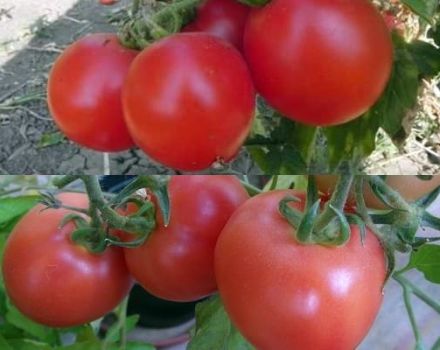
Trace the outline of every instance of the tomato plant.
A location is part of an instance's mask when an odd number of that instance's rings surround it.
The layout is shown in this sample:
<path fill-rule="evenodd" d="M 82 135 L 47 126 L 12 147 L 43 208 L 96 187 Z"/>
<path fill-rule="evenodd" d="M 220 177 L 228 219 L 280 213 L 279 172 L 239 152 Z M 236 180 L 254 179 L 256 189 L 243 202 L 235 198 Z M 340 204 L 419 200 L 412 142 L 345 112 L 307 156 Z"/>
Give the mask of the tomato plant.
<path fill-rule="evenodd" d="M 127 294 L 131 285 L 131 278 L 125 265 L 121 248 L 113 247 L 100 254 L 92 254 L 85 247 L 75 244 L 70 238 L 75 225 L 71 221 L 61 228 L 62 219 L 72 211 L 64 209 L 48 209 L 39 204 L 22 218 L 11 233 L 5 247 L 2 268 L 6 291 L 16 307 L 34 321 L 53 327 L 68 327 L 80 325 L 102 317 L 116 307 Z M 68 193 L 58 196 L 63 204 L 86 209 L 88 204 L 87 195 Z"/>
<path fill-rule="evenodd" d="M 406 176 L 397 175 L 393 176 L 387 176 L 385 180 L 390 187 L 399 192 L 402 197 L 411 202 L 419 199 L 431 192 L 440 185 L 440 176 L 434 176 L 430 179 L 422 179 L 415 176 Z M 321 192 L 326 193 L 333 193 L 337 179 L 337 175 L 320 175 L 315 177 L 317 185 Z M 388 207 L 378 199 L 366 183 L 364 186 L 364 197 L 366 205 L 371 208 L 383 209 Z M 352 192 L 350 200 L 354 202 L 354 195 Z"/>
<path fill-rule="evenodd" d="M 382 301 L 382 290 L 386 273 L 384 252 L 377 238 L 368 230 L 362 245 L 358 227 L 351 225 L 351 240 L 343 247 L 304 246 L 296 242 L 292 235 L 293 228 L 278 213 L 278 203 L 287 195 L 301 196 L 295 191 L 277 191 L 263 194 L 253 198 L 239 209 L 225 227 L 217 243 L 215 259 L 216 275 L 221 297 L 232 321 L 249 341 L 259 349 L 328 349 L 330 344 L 337 344 L 338 349 L 353 349 L 360 343 L 373 323 Z M 295 204 L 301 210 L 302 204 Z"/>
<path fill-rule="evenodd" d="M 125 257 L 129 271 L 134 277 L 147 291 L 160 298 L 177 301 L 190 301 L 200 299 L 216 291 L 216 282 L 214 274 L 214 249 L 218 236 L 232 213 L 247 199 L 248 195 L 237 178 L 230 176 L 194 176 L 176 176 L 171 179 L 169 185 L 171 217 L 169 224 L 165 227 L 161 214 L 157 214 L 157 227 L 139 248 L 125 248 Z"/>
<path fill-rule="evenodd" d="M 252 11 L 246 25 L 244 40 L 244 51 L 258 92 L 275 108 L 287 117 L 300 122 L 317 126 L 326 126 L 344 123 L 357 117 L 368 110 L 377 100 L 383 91 L 390 75 L 392 63 L 392 45 L 390 35 L 380 14 L 368 0 L 359 0 L 348 3 L 344 0 L 331 1 L 325 0 L 312 0 L 307 2 L 299 0 L 273 0 L 266 6 Z"/>
<path fill-rule="evenodd" d="M 60 129 L 68 138 L 81 145 L 98 151 L 111 152 L 127 150 L 134 145 L 124 121 L 121 100 L 122 85 L 131 63 L 137 54 L 137 51 L 128 49 L 122 46 L 115 34 L 100 33 L 88 35 L 72 44 L 58 57 L 49 75 L 48 86 L 48 105 L 53 118 Z"/>
<path fill-rule="evenodd" d="M 243 44 L 243 35 L 246 21 L 250 11 L 250 7 L 242 4 L 235 0 L 205 0 L 197 9 L 196 19 L 182 29 L 185 32 L 206 32 L 217 36 L 229 42 L 241 51 Z"/>
<path fill-rule="evenodd" d="M 139 55 L 133 63 L 124 86 L 123 101 L 125 115 L 128 127 L 135 142 L 146 154 L 165 165 L 182 170 L 200 170 L 209 167 L 217 161 L 229 161 L 236 156 L 250 129 L 254 112 L 254 92 L 252 82 L 246 65 L 238 51 L 218 38 L 202 33 L 182 33 L 165 38 L 150 46 Z"/>

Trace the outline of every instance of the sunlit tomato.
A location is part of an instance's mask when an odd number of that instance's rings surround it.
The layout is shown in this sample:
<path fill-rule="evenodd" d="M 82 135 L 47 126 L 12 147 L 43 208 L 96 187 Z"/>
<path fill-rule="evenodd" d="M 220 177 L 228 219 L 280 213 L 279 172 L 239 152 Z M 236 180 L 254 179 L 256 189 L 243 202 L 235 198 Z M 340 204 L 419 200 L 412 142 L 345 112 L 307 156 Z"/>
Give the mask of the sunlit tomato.
<path fill-rule="evenodd" d="M 215 35 L 229 42 L 241 51 L 243 44 L 243 36 L 245 24 L 251 7 L 242 4 L 235 0 L 205 0 L 197 9 L 196 19 L 183 29 L 184 32 L 204 32 Z"/>
<path fill-rule="evenodd" d="M 126 127 L 122 111 L 121 94 L 122 86 L 130 65 L 138 51 L 123 48 L 115 34 L 91 34 L 77 41 L 70 46 L 57 58 L 49 75 L 48 86 L 48 102 L 50 111 L 54 120 L 63 133 L 71 140 L 83 146 L 96 150 L 110 152 L 126 150 L 134 145 Z"/>
<path fill-rule="evenodd" d="M 414 201 L 428 194 L 440 185 L 440 175 L 433 176 L 430 180 L 422 180 L 416 176 L 402 175 L 392 175 L 386 177 L 386 183 L 392 188 L 398 192 L 408 201 Z M 319 189 L 322 193 L 332 193 L 335 187 L 337 179 L 337 176 L 333 175 L 320 175 L 315 177 L 316 182 Z M 368 184 L 365 182 L 364 189 L 364 197 L 366 205 L 370 208 L 383 209 L 387 208 L 377 197 L 373 192 Z M 350 202 L 354 203 L 354 194 L 352 193 L 349 199 Z"/>
<path fill-rule="evenodd" d="M 112 5 L 118 2 L 120 0 L 99 0 L 100 4 L 105 5 Z"/>
<path fill-rule="evenodd" d="M 79 325 L 100 318 L 118 305 L 127 294 L 131 285 L 131 279 L 126 267 L 122 250 L 114 247 L 106 249 L 103 254 L 92 254 L 85 248 L 74 243 L 71 239 L 71 234 L 75 227 L 73 223 L 69 223 L 61 229 L 60 224 L 63 218 L 72 211 L 61 209 L 47 209 L 42 205 L 37 205 L 19 221 L 7 241 L 4 253 L 2 269 L 6 290 L 14 305 L 24 314 L 36 322 L 54 327 L 67 327 Z M 87 195 L 70 193 L 58 196 L 64 204 L 81 208 L 86 208 L 88 204 Z"/>
<path fill-rule="evenodd" d="M 385 87 L 390 75 L 392 64 L 392 45 L 389 32 L 381 15 L 368 0 L 273 0 L 266 6 L 252 10 L 247 21 L 244 37 L 244 52 L 258 92 L 275 108 L 292 120 L 316 126 L 326 126 L 344 123 L 359 116 L 370 108 L 378 99 Z"/>
<path fill-rule="evenodd" d="M 255 98 L 252 82 L 247 66 L 237 50 L 220 39 L 204 33 L 180 33 L 165 38 L 153 44 L 142 52 L 133 63 L 124 86 L 123 97 L 124 112 L 129 129 L 137 145 L 150 157 L 170 167 L 182 170 L 200 170 L 209 167 L 218 160 L 229 161 L 237 154 L 249 131 L 254 114 Z"/>
<path fill-rule="evenodd" d="M 142 246 L 134 249 L 125 249 L 125 256 L 128 268 L 137 281 L 150 293 L 161 298 L 176 301 L 190 301 L 199 299 L 213 293 L 217 289 L 214 273 L 214 248 L 219 234 L 229 218 L 239 205 L 248 199 L 248 195 L 237 178 L 230 176 L 175 176 L 170 180 L 169 187 L 171 206 L 171 219 L 169 225 L 165 228 L 161 214 L 157 215 L 157 228 Z"/>
<path fill-rule="evenodd" d="M 319 245 L 300 245 L 294 237 L 294 229 L 281 215 L 278 210 L 279 201 L 290 194 L 304 199 L 304 194 L 289 190 L 280 190 L 255 196 L 240 207 L 229 220 L 218 239 L 215 254 L 215 270 L 220 296 L 232 321 L 242 334 L 259 350 L 287 349 L 340 350 L 353 350 L 366 335 L 374 320 L 382 302 L 382 289 L 386 275 L 385 256 L 378 240 L 369 230 L 362 244 L 358 226 L 351 226 L 351 239 L 342 247 L 327 247 Z M 302 210 L 304 203 L 294 203 L 297 209 Z"/>

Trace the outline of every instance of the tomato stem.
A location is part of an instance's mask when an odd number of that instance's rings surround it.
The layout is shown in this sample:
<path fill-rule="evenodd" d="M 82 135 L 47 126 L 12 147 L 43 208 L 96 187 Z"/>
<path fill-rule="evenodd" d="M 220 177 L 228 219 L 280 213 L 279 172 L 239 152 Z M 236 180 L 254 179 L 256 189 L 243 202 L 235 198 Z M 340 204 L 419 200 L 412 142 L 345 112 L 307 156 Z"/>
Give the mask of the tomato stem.
<path fill-rule="evenodd" d="M 436 311 L 436 312 L 440 314 L 440 303 L 436 301 L 419 288 L 410 281 L 399 272 L 394 274 L 393 277 L 402 287 L 405 287 L 426 304 Z"/>

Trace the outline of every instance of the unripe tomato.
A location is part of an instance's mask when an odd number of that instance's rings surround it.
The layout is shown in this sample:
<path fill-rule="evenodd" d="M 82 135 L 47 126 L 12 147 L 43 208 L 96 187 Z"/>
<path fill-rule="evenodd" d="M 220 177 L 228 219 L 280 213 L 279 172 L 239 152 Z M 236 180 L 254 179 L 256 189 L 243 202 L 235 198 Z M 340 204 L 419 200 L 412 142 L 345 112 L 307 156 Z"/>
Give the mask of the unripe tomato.
<path fill-rule="evenodd" d="M 62 132 L 71 140 L 83 146 L 97 151 L 110 152 L 122 151 L 131 148 L 134 144 L 128 132 L 123 115 L 121 99 L 122 86 L 131 64 L 138 52 L 122 46 L 115 34 L 102 33 L 88 35 L 73 43 L 57 58 L 49 75 L 48 86 L 48 102 L 50 111 L 54 120 Z"/>
<path fill-rule="evenodd" d="M 345 123 L 363 114 L 377 101 L 384 89 L 390 75 L 392 64 L 392 44 L 389 31 L 381 15 L 368 0 L 273 0 L 264 7 L 253 9 L 249 15 L 244 34 L 244 52 L 258 92 L 266 99 L 268 103 L 288 118 L 303 123 L 316 126 L 327 126 Z"/>
<path fill-rule="evenodd" d="M 157 227 L 151 234 L 143 245 L 137 248 L 124 250 L 128 268 L 137 281 L 150 293 L 160 298 L 175 301 L 191 301 L 200 299 L 216 291 L 216 282 L 214 274 L 214 249 L 218 236 L 232 213 L 244 202 L 248 199 L 248 195 L 237 178 L 233 176 L 193 175 L 191 176 L 175 176 L 170 180 L 169 189 L 171 208 L 171 220 L 166 228 L 163 223 L 162 215 L 158 212 L 157 219 Z"/>
<path fill-rule="evenodd" d="M 386 275 L 385 256 L 379 241 L 369 229 L 362 244 L 358 226 L 351 226 L 351 239 L 342 247 L 327 247 L 319 245 L 300 245 L 293 236 L 294 229 L 279 212 L 278 207 L 280 201 L 289 194 L 304 199 L 304 193 L 288 190 L 262 193 L 250 199 L 237 210 L 227 223 L 218 240 L 215 253 L 215 270 L 220 296 L 233 323 L 244 336 L 259 350 L 290 349 L 337 350 L 353 350 L 367 334 L 378 312 L 383 298 L 382 290 Z M 304 202 L 291 204 L 303 211 Z"/>
<path fill-rule="evenodd" d="M 53 327 L 70 327 L 80 325 L 98 319 L 116 307 L 128 293 L 132 282 L 126 266 L 122 249 L 114 247 L 108 248 L 101 254 L 90 253 L 85 247 L 75 244 L 71 239 L 71 234 L 75 227 L 71 222 L 61 228 L 60 224 L 64 217 L 73 212 L 65 209 L 48 209 L 40 204 L 31 209 L 17 224 L 9 237 L 5 246 L 2 269 L 6 291 L 15 306 L 25 315 L 36 322 Z M 64 204 L 87 209 L 88 201 L 86 194 L 66 193 L 58 197 Z"/>

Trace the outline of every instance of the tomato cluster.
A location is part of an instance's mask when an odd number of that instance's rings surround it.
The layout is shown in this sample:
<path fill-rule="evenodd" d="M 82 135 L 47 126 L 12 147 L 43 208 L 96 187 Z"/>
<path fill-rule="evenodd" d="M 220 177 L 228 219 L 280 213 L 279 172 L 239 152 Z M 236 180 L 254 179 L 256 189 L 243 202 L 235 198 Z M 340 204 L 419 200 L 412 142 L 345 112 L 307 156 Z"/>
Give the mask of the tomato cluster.
<path fill-rule="evenodd" d="M 266 101 L 286 117 L 299 122 L 315 126 L 325 126 L 341 124 L 359 116 L 371 107 L 381 95 L 390 75 L 392 63 L 392 46 L 388 29 L 382 17 L 369 0 L 273 0 L 263 7 L 251 8 L 234 0 L 206 0 L 197 8 L 195 20 L 182 28 L 182 33 L 172 34 L 149 45 L 140 52 L 124 47 L 113 34 L 93 34 L 80 39 L 65 50 L 55 63 L 49 77 L 48 88 L 49 107 L 55 121 L 67 137 L 82 145 L 96 150 L 109 152 L 125 150 L 136 145 L 153 159 L 172 168 L 191 171 L 200 170 L 216 164 L 230 161 L 238 152 L 251 128 L 255 106 L 255 89 Z"/>
<path fill-rule="evenodd" d="M 157 227 L 145 243 L 139 247 L 130 249 L 111 246 L 101 253 L 93 253 L 72 239 L 72 234 L 76 227 L 72 221 L 62 225 L 64 219 L 74 211 L 66 209 L 48 209 L 41 204 L 37 205 L 20 220 L 9 237 L 4 252 L 2 270 L 6 290 L 15 306 L 26 315 L 37 322 L 54 327 L 70 327 L 93 321 L 114 309 L 128 293 L 132 285 L 132 276 L 146 289 L 156 296 L 171 300 L 184 301 L 197 300 L 215 292 L 217 288 L 214 273 L 213 258 L 216 241 L 227 220 L 240 205 L 248 199 L 248 195 L 238 179 L 232 176 L 175 176 L 169 182 L 169 192 L 171 207 L 171 219 L 168 226 L 164 226 L 161 214 L 157 214 Z M 58 197 L 65 207 L 88 208 L 88 199 L 85 194 L 65 193 Z M 124 215 L 130 215 L 132 208 L 128 208 Z M 124 238 L 129 234 L 121 233 Z"/>

